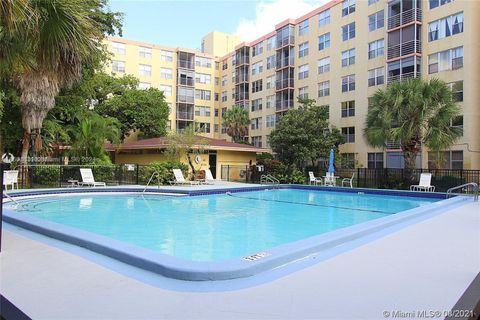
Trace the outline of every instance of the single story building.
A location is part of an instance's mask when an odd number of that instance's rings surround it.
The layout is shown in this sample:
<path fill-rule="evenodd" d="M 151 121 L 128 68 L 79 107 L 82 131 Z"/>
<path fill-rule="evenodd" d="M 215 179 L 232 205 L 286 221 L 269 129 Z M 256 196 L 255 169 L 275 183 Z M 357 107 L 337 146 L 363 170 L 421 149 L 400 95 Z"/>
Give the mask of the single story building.
<path fill-rule="evenodd" d="M 256 155 L 260 153 L 271 153 L 271 149 L 259 148 L 249 145 L 230 142 L 225 140 L 196 136 L 200 144 L 192 146 L 203 151 L 195 157 L 193 162 L 196 170 L 210 169 L 214 178 L 219 177 L 225 180 L 228 176 L 231 180 L 242 180 L 245 167 L 256 163 Z M 164 137 L 156 138 L 127 140 L 123 143 L 116 145 L 108 143 L 104 147 L 109 153 L 112 160 L 115 164 L 137 164 L 144 165 L 159 161 L 166 161 L 170 159 L 165 152 L 168 146 L 168 140 Z M 188 165 L 188 160 L 186 155 L 182 155 L 179 160 Z"/>

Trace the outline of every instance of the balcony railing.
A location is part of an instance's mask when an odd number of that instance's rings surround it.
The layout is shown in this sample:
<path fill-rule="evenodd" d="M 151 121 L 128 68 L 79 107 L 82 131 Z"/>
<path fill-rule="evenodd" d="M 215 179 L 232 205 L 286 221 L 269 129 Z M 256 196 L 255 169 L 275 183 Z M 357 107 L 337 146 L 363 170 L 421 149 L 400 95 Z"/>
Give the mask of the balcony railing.
<path fill-rule="evenodd" d="M 292 78 L 285 78 L 287 79 L 277 80 L 276 83 L 276 90 L 280 90 L 288 88 L 293 88 L 294 86 L 294 79 Z"/>
<path fill-rule="evenodd" d="M 292 34 L 291 36 L 288 36 L 281 39 L 277 39 L 276 44 L 276 48 L 277 50 L 285 46 L 290 45 L 294 46 L 295 44 L 295 38 Z"/>
<path fill-rule="evenodd" d="M 244 73 L 246 74 L 240 74 L 236 75 L 234 79 L 236 84 L 244 82 L 248 82 L 249 81 L 249 77 L 248 73 Z"/>
<path fill-rule="evenodd" d="M 411 78 L 419 77 L 420 76 L 420 72 L 416 71 L 418 72 L 411 72 L 397 75 L 391 76 L 388 77 L 388 83 L 390 83 L 396 81 L 402 81 Z"/>
<path fill-rule="evenodd" d="M 288 57 L 280 59 L 277 59 L 276 64 L 276 68 L 278 69 L 290 66 L 294 67 L 294 57 L 292 56 L 293 57 Z"/>
<path fill-rule="evenodd" d="M 396 45 L 388 47 L 388 59 L 391 59 L 410 54 L 416 53 L 420 53 L 422 52 L 421 47 L 421 41 L 417 40 L 412 40 L 407 42 L 406 42 Z"/>
<path fill-rule="evenodd" d="M 249 100 L 249 92 L 239 92 L 241 93 L 236 93 L 235 96 L 235 101 Z"/>
<path fill-rule="evenodd" d="M 414 21 L 422 21 L 422 10 L 418 8 L 415 8 L 408 10 L 388 18 L 388 29 L 392 29 L 411 22 Z"/>
<path fill-rule="evenodd" d="M 193 61 L 183 60 L 178 60 L 178 68 L 187 69 L 189 69 L 194 70 L 195 66 Z"/>
<path fill-rule="evenodd" d="M 250 63 L 249 57 L 247 56 L 242 56 L 238 58 L 234 61 L 234 65 L 237 66 L 248 64 Z"/>
<path fill-rule="evenodd" d="M 194 87 L 195 83 L 195 80 L 192 78 L 183 78 L 179 77 L 177 80 L 179 85 L 185 86 L 189 86 Z"/>
<path fill-rule="evenodd" d="M 281 99 L 280 100 L 276 100 L 276 104 L 275 102 L 277 112 L 285 111 L 294 107 L 294 101 L 293 99 L 289 99 L 285 100 Z"/>
<path fill-rule="evenodd" d="M 187 112 L 177 111 L 177 119 L 180 120 L 194 120 L 194 113 L 192 112 Z"/>
<path fill-rule="evenodd" d="M 193 104 L 194 102 L 194 98 L 193 96 L 181 95 L 177 95 L 177 102 L 188 103 Z"/>

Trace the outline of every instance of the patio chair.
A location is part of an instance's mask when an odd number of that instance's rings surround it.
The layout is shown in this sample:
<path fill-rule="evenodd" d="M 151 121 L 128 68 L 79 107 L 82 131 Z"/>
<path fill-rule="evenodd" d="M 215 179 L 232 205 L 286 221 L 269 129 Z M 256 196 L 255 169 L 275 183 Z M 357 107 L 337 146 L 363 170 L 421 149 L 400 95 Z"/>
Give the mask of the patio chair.
<path fill-rule="evenodd" d="M 431 180 L 432 174 L 430 173 L 421 173 L 420 178 L 419 184 L 417 185 L 411 185 L 410 188 L 411 191 L 417 191 L 434 192 L 436 187 L 431 185 Z"/>
<path fill-rule="evenodd" d="M 205 169 L 205 181 L 203 181 L 207 184 L 215 184 L 217 182 L 222 181 L 226 181 L 221 179 L 216 179 L 214 178 L 210 169 Z"/>
<path fill-rule="evenodd" d="M 336 186 L 336 177 L 335 177 L 333 172 L 327 172 L 325 178 L 324 182 L 324 186 Z"/>
<path fill-rule="evenodd" d="M 346 178 L 342 179 L 342 186 L 343 188 L 344 184 L 350 185 L 350 188 L 353 188 L 353 181 L 355 174 L 356 173 L 353 173 L 351 178 Z"/>
<path fill-rule="evenodd" d="M 3 185 L 5 188 L 5 190 L 8 190 L 8 186 L 10 185 L 13 191 L 15 188 L 15 184 L 18 190 L 18 175 L 19 171 L 17 170 L 5 170 L 3 174 Z"/>
<path fill-rule="evenodd" d="M 307 172 L 309 173 L 309 184 L 312 185 L 312 184 L 317 185 L 318 183 L 322 184 L 322 179 L 320 178 L 315 177 L 313 172 L 311 171 Z"/>
<path fill-rule="evenodd" d="M 175 179 L 174 181 L 170 181 L 168 182 L 172 185 L 199 185 L 200 183 L 200 181 L 189 181 L 185 179 L 181 170 L 179 169 L 172 169 Z"/>
<path fill-rule="evenodd" d="M 90 186 L 94 187 L 101 186 L 106 187 L 106 183 L 105 182 L 101 182 L 95 181 L 93 174 L 92 169 L 88 168 L 80 168 L 80 172 L 82 179 L 82 181 L 77 183 L 81 186 Z"/>

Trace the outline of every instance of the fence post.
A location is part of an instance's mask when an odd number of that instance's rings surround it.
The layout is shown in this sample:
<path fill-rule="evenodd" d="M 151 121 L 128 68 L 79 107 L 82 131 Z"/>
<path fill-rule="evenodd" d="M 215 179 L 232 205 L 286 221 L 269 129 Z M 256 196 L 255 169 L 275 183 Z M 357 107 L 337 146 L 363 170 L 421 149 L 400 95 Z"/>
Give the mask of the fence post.
<path fill-rule="evenodd" d="M 139 164 L 136 164 L 136 185 L 140 184 L 139 183 Z"/>
<path fill-rule="evenodd" d="M 62 179 L 63 173 L 62 175 L 63 170 L 63 166 L 61 165 L 59 165 L 59 186 L 61 189 L 62 185 Z"/>
<path fill-rule="evenodd" d="M 33 181 L 35 166 L 31 166 L 31 170 L 28 170 L 28 172 L 30 177 L 29 181 L 30 179 L 30 189 L 33 189 L 33 185 L 34 185 Z M 27 163 L 27 167 L 28 169 L 28 165 Z"/>
<path fill-rule="evenodd" d="M 3 162 L 0 162 L 0 184 L 2 188 L 2 198 L 0 202 L 0 253 L 1 251 L 2 236 L 3 220 L 3 178 L 4 166 Z"/>
<path fill-rule="evenodd" d="M 230 181 L 230 174 L 229 173 L 230 169 L 230 165 L 227 165 L 227 181 Z"/>

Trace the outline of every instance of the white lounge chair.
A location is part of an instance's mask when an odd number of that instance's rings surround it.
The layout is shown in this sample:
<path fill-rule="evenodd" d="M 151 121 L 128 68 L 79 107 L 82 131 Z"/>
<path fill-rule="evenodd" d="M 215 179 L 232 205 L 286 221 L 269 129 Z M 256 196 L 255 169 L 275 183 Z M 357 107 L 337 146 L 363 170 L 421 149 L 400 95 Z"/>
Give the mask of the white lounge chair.
<path fill-rule="evenodd" d="M 198 185 L 201 183 L 198 181 L 189 181 L 185 179 L 181 170 L 179 169 L 172 169 L 175 179 L 174 181 L 170 181 L 168 182 L 172 185 L 186 185 L 184 184 L 191 185 Z"/>
<path fill-rule="evenodd" d="M 106 187 L 106 183 L 104 182 L 99 182 L 95 181 L 93 174 L 92 169 L 88 168 L 80 168 L 81 178 L 82 176 L 82 181 L 80 182 L 79 183 L 80 186 L 90 186 L 95 187 L 99 186 Z"/>
<path fill-rule="evenodd" d="M 333 172 L 327 172 L 325 178 L 324 182 L 324 186 L 336 186 L 336 181 L 337 177 L 336 176 L 335 177 Z"/>
<path fill-rule="evenodd" d="M 411 191 L 417 191 L 434 192 L 436 187 L 431 185 L 431 180 L 432 174 L 430 173 L 421 173 L 420 178 L 419 184 L 417 185 L 411 185 L 410 188 Z"/>
<path fill-rule="evenodd" d="M 309 184 L 312 185 L 312 184 L 317 185 L 318 183 L 322 184 L 322 179 L 320 178 L 315 177 L 313 172 L 311 171 L 307 172 L 309 173 Z"/>
<path fill-rule="evenodd" d="M 342 179 L 342 186 L 343 188 L 344 184 L 346 184 L 350 186 L 350 188 L 353 188 L 353 181 L 355 174 L 356 173 L 353 173 L 351 178 L 346 178 Z"/>
<path fill-rule="evenodd" d="M 15 190 L 15 184 L 18 190 L 18 175 L 19 171 L 17 170 L 5 170 L 3 174 L 3 185 L 5 188 L 5 190 L 8 190 L 8 186 L 11 186 L 12 190 Z"/>

